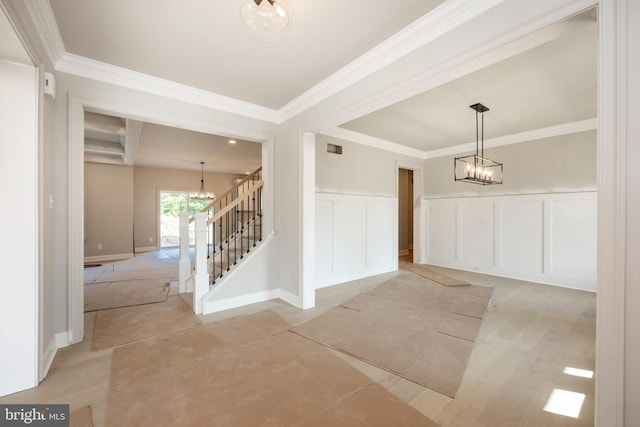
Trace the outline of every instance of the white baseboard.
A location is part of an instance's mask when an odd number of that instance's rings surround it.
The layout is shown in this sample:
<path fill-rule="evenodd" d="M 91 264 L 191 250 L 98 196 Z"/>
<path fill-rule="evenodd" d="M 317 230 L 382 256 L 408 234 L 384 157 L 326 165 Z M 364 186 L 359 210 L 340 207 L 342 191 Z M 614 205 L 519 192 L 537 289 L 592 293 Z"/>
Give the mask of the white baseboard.
<path fill-rule="evenodd" d="M 63 348 L 69 346 L 69 336 L 68 332 L 60 332 L 62 333 L 57 333 L 55 336 L 56 344 L 57 348 Z"/>
<path fill-rule="evenodd" d="M 263 291 L 245 295 L 209 302 L 203 304 L 203 314 L 208 314 L 223 311 L 248 305 L 275 299 L 279 297 L 278 289 L 273 289 L 271 290 Z"/>
<path fill-rule="evenodd" d="M 159 250 L 159 248 L 155 246 L 149 246 L 147 247 L 136 247 L 135 250 L 136 253 L 152 252 L 153 251 Z"/>
<path fill-rule="evenodd" d="M 129 259 L 134 258 L 134 253 L 125 253 L 123 254 L 115 254 L 95 256 L 84 256 L 84 263 L 90 263 L 110 261 Z"/>
<path fill-rule="evenodd" d="M 206 303 L 203 307 L 203 314 L 209 314 L 236 308 L 275 299 L 280 299 L 287 303 L 299 308 L 299 298 L 289 292 L 279 288 L 254 293 Z"/>
<path fill-rule="evenodd" d="M 276 290 L 278 295 L 278 298 L 291 305 L 295 307 L 301 308 L 301 302 L 300 297 L 293 294 L 283 289 L 280 288 Z"/>
<path fill-rule="evenodd" d="M 42 381 L 46 377 L 59 348 L 67 347 L 69 345 L 68 338 L 68 332 L 63 332 L 54 335 L 47 346 L 43 354 L 43 362 L 41 366 L 40 376 L 39 380 Z"/>
<path fill-rule="evenodd" d="M 42 381 L 46 376 L 51 366 L 57 352 L 56 337 L 54 336 L 49 343 L 43 354 L 43 361 L 41 367 L 39 381 Z"/>
<path fill-rule="evenodd" d="M 332 274 L 334 275 L 316 278 L 316 289 L 327 287 L 347 282 L 394 271 L 398 269 L 397 261 L 391 264 L 369 268 L 355 270 L 347 272 Z"/>

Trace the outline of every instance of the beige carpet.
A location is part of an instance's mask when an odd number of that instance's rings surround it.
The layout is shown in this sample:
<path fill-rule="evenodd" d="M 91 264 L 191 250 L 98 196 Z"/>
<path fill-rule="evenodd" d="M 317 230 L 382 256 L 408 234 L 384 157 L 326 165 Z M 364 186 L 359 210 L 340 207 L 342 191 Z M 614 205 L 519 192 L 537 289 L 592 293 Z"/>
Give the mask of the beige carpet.
<path fill-rule="evenodd" d="M 190 308 L 180 296 L 169 296 L 166 302 L 162 303 L 116 308 L 97 312 L 93 335 L 92 347 L 94 351 L 118 346 L 158 335 L 191 327 L 201 323 Z"/>
<path fill-rule="evenodd" d="M 399 267 L 402 269 L 407 270 L 429 279 L 434 281 L 444 286 L 464 286 L 471 285 L 466 281 L 460 280 L 434 271 L 420 264 L 415 264 L 411 262 L 400 260 L 399 263 Z"/>
<path fill-rule="evenodd" d="M 169 293 L 171 276 L 148 279 L 143 279 L 89 284 L 85 285 L 84 290 L 85 312 L 121 307 L 148 304 L 166 301 Z"/>
<path fill-rule="evenodd" d="M 298 426 L 313 427 L 335 426 L 354 427 L 377 426 L 438 427 L 433 422 L 320 345 L 287 331 L 290 325 L 272 312 L 262 312 L 178 331 L 114 349 L 111 376 L 111 387 L 107 396 L 106 426 L 222 426 L 226 427 L 267 426 Z"/>
<path fill-rule="evenodd" d="M 296 333 L 367 362 L 446 395 L 454 397 L 460 384 L 487 306 L 492 294 L 493 288 L 470 285 L 463 287 L 444 287 L 423 278 L 407 273 L 399 276 L 366 293 L 357 296 L 304 324 L 292 329 Z"/>

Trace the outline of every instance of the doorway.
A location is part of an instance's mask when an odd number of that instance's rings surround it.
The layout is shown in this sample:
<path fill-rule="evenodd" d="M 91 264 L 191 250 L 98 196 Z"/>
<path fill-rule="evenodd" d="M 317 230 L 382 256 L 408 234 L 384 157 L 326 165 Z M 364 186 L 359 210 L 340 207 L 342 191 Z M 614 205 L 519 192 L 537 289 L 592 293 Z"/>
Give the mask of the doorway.
<path fill-rule="evenodd" d="M 401 168 L 399 168 L 398 175 L 398 253 L 399 257 L 406 257 L 408 261 L 412 260 L 413 244 L 413 205 L 414 195 L 413 187 L 414 183 L 413 170 Z"/>
<path fill-rule="evenodd" d="M 195 200 L 190 198 L 188 192 L 172 191 L 160 191 L 159 203 L 160 221 L 159 240 L 160 244 L 160 248 L 175 247 L 179 246 L 180 228 L 179 214 L 186 211 L 191 216 L 206 207 L 210 202 L 209 200 Z M 193 223 L 191 223 L 189 231 L 189 246 L 195 245 L 195 233 Z"/>

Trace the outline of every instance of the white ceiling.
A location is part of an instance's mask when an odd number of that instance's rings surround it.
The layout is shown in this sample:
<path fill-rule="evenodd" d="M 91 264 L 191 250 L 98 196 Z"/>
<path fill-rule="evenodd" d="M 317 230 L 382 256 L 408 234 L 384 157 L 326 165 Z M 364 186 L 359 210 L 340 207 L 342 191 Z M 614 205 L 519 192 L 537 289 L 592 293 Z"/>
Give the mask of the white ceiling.
<path fill-rule="evenodd" d="M 291 15 L 290 24 L 282 34 L 268 36 L 251 32 L 240 19 L 241 0 L 161 2 L 154 0 L 50 0 L 66 52 L 165 79 L 280 113 L 348 66 L 366 57 L 366 53 L 399 32 L 406 34 L 407 26 L 449 5 L 453 1 L 419 0 L 333 0 L 311 1 L 287 0 Z M 420 93 L 343 124 L 337 130 L 362 137 L 395 144 L 425 155 L 475 141 L 475 112 L 467 106 L 480 101 L 491 109 L 485 116 L 485 139 L 505 136 L 561 125 L 588 121 L 596 117 L 596 64 L 597 30 L 595 14 L 592 10 L 539 31 L 479 58 L 479 66 L 451 81 L 424 93 Z M 198 165 L 203 154 L 195 146 L 192 158 L 180 160 L 179 147 L 168 137 L 173 131 L 148 131 L 145 123 L 143 132 L 155 132 L 154 147 L 138 146 L 135 163 L 158 166 L 174 159 L 179 162 Z"/>
<path fill-rule="evenodd" d="M 145 123 L 139 139 L 136 154 L 136 166 L 145 166 L 189 170 L 200 170 L 200 160 L 205 162 L 204 171 L 223 173 L 242 174 L 255 171 L 261 165 L 261 144 L 237 139 L 235 144 L 229 143 L 229 138 L 149 123 Z"/>
<path fill-rule="evenodd" d="M 431 10 L 444 0 L 401 0 L 385 1 L 355 0 L 287 1 L 291 15 L 290 23 L 282 33 L 275 35 L 258 34 L 248 29 L 240 17 L 241 0 L 191 0 L 169 1 L 147 0 L 50 0 L 67 52 L 162 78 L 258 105 L 278 109 Z"/>
<path fill-rule="evenodd" d="M 468 106 L 479 102 L 491 109 L 484 114 L 485 139 L 498 137 L 590 119 L 596 117 L 597 69 L 597 28 L 594 12 L 589 11 L 531 36 L 523 51 L 440 86 L 344 124 L 343 128 L 425 151 L 435 150 L 475 141 L 475 111 Z M 501 49 L 507 51 L 517 49 L 516 42 Z"/>

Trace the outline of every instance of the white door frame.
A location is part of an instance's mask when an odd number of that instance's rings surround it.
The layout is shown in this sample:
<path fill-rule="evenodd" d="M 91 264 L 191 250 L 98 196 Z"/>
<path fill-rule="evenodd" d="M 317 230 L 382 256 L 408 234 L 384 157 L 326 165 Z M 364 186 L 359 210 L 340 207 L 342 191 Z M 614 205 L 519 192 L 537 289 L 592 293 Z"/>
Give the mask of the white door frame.
<path fill-rule="evenodd" d="M 69 278 L 68 309 L 68 334 L 69 344 L 81 342 L 84 336 L 84 166 L 84 111 L 86 110 L 125 117 L 145 122 L 174 126 L 179 115 L 181 128 L 216 134 L 220 134 L 262 143 L 262 150 L 263 179 L 266 184 L 263 191 L 263 205 L 265 232 L 270 233 L 273 229 L 273 220 L 274 194 L 273 189 L 274 139 L 272 135 L 264 132 L 242 128 L 230 128 L 212 120 L 206 120 L 193 116 L 184 116 L 182 112 L 154 109 L 128 103 L 118 99 L 108 99 L 83 94 L 69 93 L 68 117 L 69 121 L 69 133 L 68 216 L 68 274 Z"/>

